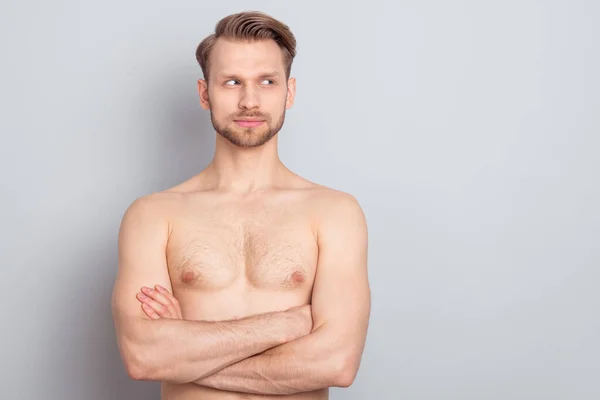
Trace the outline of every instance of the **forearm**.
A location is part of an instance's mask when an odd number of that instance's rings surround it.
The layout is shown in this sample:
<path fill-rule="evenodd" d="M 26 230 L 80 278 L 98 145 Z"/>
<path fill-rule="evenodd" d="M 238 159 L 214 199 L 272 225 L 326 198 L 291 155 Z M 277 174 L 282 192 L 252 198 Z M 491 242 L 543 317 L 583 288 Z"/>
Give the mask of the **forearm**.
<path fill-rule="evenodd" d="M 190 321 L 170 319 L 154 320 L 139 320 L 134 325 L 130 324 L 123 340 L 122 351 L 130 374 L 134 379 L 163 381 L 181 383 L 190 382 L 209 375 L 227 366 L 298 337 L 291 335 L 290 319 L 286 311 L 258 315 L 231 321 Z"/>
<path fill-rule="evenodd" d="M 195 381 L 196 384 L 223 390 L 255 394 L 278 395 L 284 395 L 310 391 L 336 386 L 340 386 L 340 381 L 344 361 L 335 345 L 330 344 L 331 340 L 323 335 L 326 332 L 315 332 L 296 340 L 276 347 L 262 353 L 229 366 L 211 375 Z"/>

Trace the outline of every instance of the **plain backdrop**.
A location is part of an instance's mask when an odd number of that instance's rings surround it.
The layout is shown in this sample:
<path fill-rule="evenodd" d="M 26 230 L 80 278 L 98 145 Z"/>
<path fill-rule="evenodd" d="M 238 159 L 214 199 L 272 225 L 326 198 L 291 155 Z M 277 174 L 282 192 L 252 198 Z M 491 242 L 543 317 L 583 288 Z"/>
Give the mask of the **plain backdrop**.
<path fill-rule="evenodd" d="M 591 400 L 600 398 L 599 292 L 600 266 L 600 78 L 600 3 L 596 1 L 269 1 L 14 1 L 0 1 L 1 263 L 0 398 L 8 400 L 58 399 L 62 400 L 159 399 L 159 385 L 132 381 L 126 375 L 117 350 L 109 302 L 116 269 L 117 233 L 123 212 L 134 198 L 175 185 L 200 171 L 213 157 L 214 134 L 207 113 L 199 108 L 195 83 L 202 73 L 194 58 L 195 47 L 224 15 L 244 10 L 263 10 L 288 24 L 298 39 L 298 55 L 292 70 L 298 81 L 298 96 L 280 135 L 280 156 L 288 167 L 309 179 L 353 194 L 362 204 L 370 227 L 369 263 L 373 302 L 369 334 L 360 371 L 351 389 L 332 389 L 332 399 L 472 400 Z"/>

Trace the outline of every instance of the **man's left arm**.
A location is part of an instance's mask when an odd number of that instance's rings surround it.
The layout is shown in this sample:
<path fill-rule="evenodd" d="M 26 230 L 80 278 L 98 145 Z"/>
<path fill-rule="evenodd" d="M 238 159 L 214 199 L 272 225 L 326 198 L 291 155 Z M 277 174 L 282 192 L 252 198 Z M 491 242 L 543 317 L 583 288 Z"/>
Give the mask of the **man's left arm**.
<path fill-rule="evenodd" d="M 229 366 L 209 376 L 198 380 L 196 384 L 222 390 L 257 394 L 282 395 L 316 390 L 334 386 L 347 387 L 353 383 L 358 370 L 366 339 L 371 303 L 367 269 L 367 226 L 363 212 L 358 203 L 352 196 L 335 191 L 335 203 L 322 218 L 317 237 L 319 252 L 317 268 L 312 297 L 313 330 L 309 335 L 273 348 Z"/>

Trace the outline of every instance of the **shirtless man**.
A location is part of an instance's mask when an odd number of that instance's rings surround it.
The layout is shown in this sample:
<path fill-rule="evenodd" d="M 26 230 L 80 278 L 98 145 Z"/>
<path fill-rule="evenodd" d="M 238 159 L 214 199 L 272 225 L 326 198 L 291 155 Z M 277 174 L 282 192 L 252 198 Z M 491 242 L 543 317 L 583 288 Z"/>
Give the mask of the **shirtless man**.
<path fill-rule="evenodd" d="M 119 233 L 119 267 L 111 301 L 120 352 L 128 374 L 134 379 L 160 381 L 163 400 L 264 399 L 274 395 L 286 399 L 328 399 L 329 387 L 349 387 L 355 378 L 363 352 L 370 313 L 370 293 L 367 270 L 367 226 L 361 207 L 351 195 L 310 182 L 287 169 L 278 158 L 276 135 L 283 125 L 285 112 L 294 102 L 296 80 L 289 75 L 295 52 L 295 38 L 286 25 L 261 13 L 240 13 L 222 19 L 214 33 L 201 43 L 196 53 L 205 77 L 198 82 L 201 107 L 209 111 L 216 133 L 215 157 L 201 173 L 173 188 L 138 198 L 126 210 Z"/>

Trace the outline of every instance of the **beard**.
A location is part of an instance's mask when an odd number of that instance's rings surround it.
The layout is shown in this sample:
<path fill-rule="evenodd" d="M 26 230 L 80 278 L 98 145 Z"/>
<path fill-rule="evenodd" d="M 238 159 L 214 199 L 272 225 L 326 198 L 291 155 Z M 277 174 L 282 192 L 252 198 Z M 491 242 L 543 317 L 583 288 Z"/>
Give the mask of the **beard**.
<path fill-rule="evenodd" d="M 251 113 L 237 114 L 228 118 L 229 123 L 221 124 L 215 119 L 211 110 L 210 114 L 211 122 L 215 131 L 235 146 L 247 148 L 258 147 L 266 143 L 280 131 L 285 120 L 285 107 L 280 118 L 273 124 L 271 118 L 266 115 L 259 113 Z M 257 127 L 242 127 L 236 124 L 234 120 L 245 117 L 259 117 L 264 120 L 264 123 Z"/>

